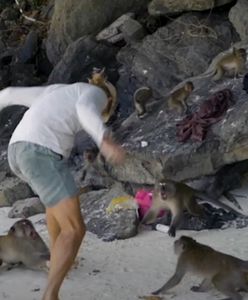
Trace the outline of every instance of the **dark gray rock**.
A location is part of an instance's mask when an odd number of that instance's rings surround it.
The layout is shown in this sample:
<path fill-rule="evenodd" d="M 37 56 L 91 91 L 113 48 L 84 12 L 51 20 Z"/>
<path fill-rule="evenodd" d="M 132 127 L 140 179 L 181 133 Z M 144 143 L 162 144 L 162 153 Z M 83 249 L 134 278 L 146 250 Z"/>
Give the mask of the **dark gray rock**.
<path fill-rule="evenodd" d="M 181 13 L 185 11 L 200 11 L 205 10 L 212 9 L 216 7 L 224 5 L 228 3 L 235 2 L 232 0 L 216 0 L 218 1 L 208 0 L 199 1 L 191 0 L 176 0 L 172 1 L 168 0 L 152 0 L 149 5 L 148 8 L 149 13 L 154 16 L 169 15 L 171 15 Z"/>
<path fill-rule="evenodd" d="M 83 213 L 88 230 L 94 233 L 99 237 L 107 241 L 111 241 L 115 239 L 126 239 L 136 235 L 137 233 L 137 228 L 138 220 L 135 209 L 123 210 L 118 212 L 114 212 L 110 214 L 106 213 L 106 209 L 113 198 L 126 195 L 120 184 L 117 184 L 113 186 L 111 190 L 92 192 L 85 194 L 81 195 L 80 199 L 81 201 L 81 206 L 83 210 Z"/>
<path fill-rule="evenodd" d="M 69 0 L 65 1 L 56 1 L 54 11 L 46 45 L 49 60 L 54 64 L 58 63 L 65 51 L 68 45 L 79 38 L 88 35 L 95 35 L 119 17 L 129 11 L 136 11 L 140 12 L 146 8 L 148 0 L 127 0 L 125 1 L 113 0 L 107 3 L 101 0 L 97 0 L 93 2 L 90 0 Z"/>
<path fill-rule="evenodd" d="M 165 97 L 168 92 L 178 83 L 184 79 L 197 75 L 205 71 L 213 58 L 222 51 L 230 47 L 232 43 L 239 39 L 231 24 L 225 16 L 213 13 L 207 18 L 207 14 L 203 13 L 188 13 L 176 19 L 167 25 L 158 29 L 155 33 L 147 36 L 139 43 L 126 47 L 122 48 L 118 54 L 117 58 L 122 65 L 119 72 L 120 76 L 118 83 L 118 90 L 123 98 L 131 102 L 131 95 L 134 91 L 133 87 L 149 86 L 153 90 L 155 97 Z M 130 89 L 130 91 L 125 90 Z"/>
<path fill-rule="evenodd" d="M 1 182 L 0 191 L 0 207 L 10 206 L 18 200 L 29 198 L 34 196 L 34 194 L 30 187 L 26 183 L 22 182 L 21 182 L 16 178 L 11 180 L 7 179 Z"/>
<path fill-rule="evenodd" d="M 11 210 L 9 211 L 8 216 L 10 218 L 27 218 L 36 214 L 43 213 L 45 213 L 45 208 L 38 197 L 32 197 L 34 198 L 30 198 L 23 200 L 19 200 L 15 202 Z"/>
<path fill-rule="evenodd" d="M 137 42 L 141 40 L 145 36 L 145 32 L 144 29 L 141 24 L 137 21 L 131 18 L 130 18 L 126 20 L 121 27 L 121 30 L 123 34 L 124 38 L 127 43 Z"/>
<path fill-rule="evenodd" d="M 7 7 L 1 12 L 0 17 L 1 19 L 9 21 L 13 20 L 17 20 L 19 18 L 20 14 L 15 8 L 11 7 Z"/>
<path fill-rule="evenodd" d="M 196 142 L 188 141 L 184 143 L 178 141 L 176 135 L 176 125 L 182 117 L 172 113 L 168 113 L 166 107 L 166 100 L 161 101 L 154 104 L 153 109 L 147 117 L 141 120 L 134 114 L 127 119 L 116 133 L 119 140 L 125 147 L 129 153 L 128 157 L 123 166 L 108 167 L 109 173 L 115 178 L 124 182 L 133 182 L 150 184 L 154 182 L 154 178 L 162 174 L 176 180 L 183 180 L 195 178 L 206 175 L 214 174 L 225 165 L 241 161 L 248 159 L 248 151 L 247 146 L 248 130 L 247 121 L 248 109 L 247 94 L 242 89 L 242 78 L 237 79 L 227 78 L 218 82 L 213 81 L 207 77 L 203 78 L 195 77 L 193 81 L 196 88 L 189 99 L 190 111 L 196 111 L 205 99 L 206 101 L 212 93 L 225 88 L 232 90 L 234 99 L 236 103 L 223 115 L 222 120 L 210 127 L 207 134 L 206 139 L 202 142 Z"/>
<path fill-rule="evenodd" d="M 112 46 L 108 46 L 100 42 L 96 42 L 95 38 L 89 37 L 83 37 L 72 43 L 70 45 L 67 49 L 63 57 L 53 70 L 49 77 L 48 82 L 49 84 L 56 83 L 72 83 L 78 81 L 88 81 L 87 78 L 89 78 L 91 74 L 94 67 L 101 68 L 106 66 L 106 73 L 110 81 L 116 80 L 117 72 L 117 64 L 115 58 L 118 49 Z"/>
<path fill-rule="evenodd" d="M 248 20 L 246 16 L 247 16 L 248 12 L 248 2 L 245 0 L 238 0 L 236 4 L 232 7 L 229 13 L 229 18 L 236 30 L 239 34 L 242 41 L 247 42 L 248 40 Z"/>
<path fill-rule="evenodd" d="M 36 54 L 38 50 L 38 32 L 36 31 L 30 31 L 26 37 L 26 38 L 23 45 L 20 47 L 17 53 L 17 57 L 16 58 L 17 62 L 23 64 L 31 62 L 31 61 L 34 57 Z"/>
<path fill-rule="evenodd" d="M 18 105 L 13 105 L 6 107 L 0 111 L 0 144 L 7 144 L 14 130 L 22 118 L 24 114 L 27 110 L 28 108 L 24 106 Z"/>
<path fill-rule="evenodd" d="M 13 2 L 8 0 L 1 0 L 0 3 L 0 11 L 1 11 L 8 6 L 14 5 L 13 4 Z"/>
<path fill-rule="evenodd" d="M 114 44 L 122 40 L 123 40 L 123 35 L 121 32 L 121 28 L 124 22 L 134 17 L 134 13 L 126 13 L 117 19 L 111 24 L 106 28 L 105 28 L 100 32 L 97 34 L 96 39 L 99 40 L 104 40 L 110 43 Z"/>

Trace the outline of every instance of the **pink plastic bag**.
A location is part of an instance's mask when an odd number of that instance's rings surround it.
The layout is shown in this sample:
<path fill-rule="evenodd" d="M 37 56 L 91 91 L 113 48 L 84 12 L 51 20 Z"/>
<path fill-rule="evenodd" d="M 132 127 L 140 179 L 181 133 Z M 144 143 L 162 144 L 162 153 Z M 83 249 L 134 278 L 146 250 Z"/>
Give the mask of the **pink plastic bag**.
<path fill-rule="evenodd" d="M 144 190 L 146 189 L 140 189 L 142 190 L 138 190 L 135 196 L 135 200 L 139 207 L 139 215 L 141 221 L 145 215 L 152 205 L 153 197 L 152 191 Z M 161 210 L 158 216 L 158 217 L 162 217 L 165 213 L 166 212 L 165 210 Z"/>

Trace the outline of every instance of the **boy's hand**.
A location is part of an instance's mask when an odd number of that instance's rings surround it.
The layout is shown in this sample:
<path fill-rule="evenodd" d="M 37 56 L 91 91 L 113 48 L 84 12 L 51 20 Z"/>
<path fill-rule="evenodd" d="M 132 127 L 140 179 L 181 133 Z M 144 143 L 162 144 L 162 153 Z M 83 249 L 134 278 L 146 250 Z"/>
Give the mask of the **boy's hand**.
<path fill-rule="evenodd" d="M 105 158 L 109 163 L 116 164 L 120 164 L 124 162 L 126 152 L 125 151 L 121 146 L 113 141 L 111 137 L 106 137 L 108 136 L 104 137 L 100 148 L 100 151 Z"/>

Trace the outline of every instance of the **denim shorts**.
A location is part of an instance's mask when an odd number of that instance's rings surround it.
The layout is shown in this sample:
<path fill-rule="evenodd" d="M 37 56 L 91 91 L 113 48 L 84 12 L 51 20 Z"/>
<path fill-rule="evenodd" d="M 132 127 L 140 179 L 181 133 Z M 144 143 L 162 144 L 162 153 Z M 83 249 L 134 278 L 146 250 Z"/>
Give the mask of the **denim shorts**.
<path fill-rule="evenodd" d="M 62 155 L 58 154 L 47 148 L 30 142 L 15 142 L 17 143 L 10 144 L 8 148 L 8 160 L 11 170 L 20 178 L 28 183 L 46 207 L 52 207 L 64 199 L 75 196 L 79 194 L 79 190 L 76 185 L 75 181 L 68 167 L 66 159 L 63 159 Z"/>

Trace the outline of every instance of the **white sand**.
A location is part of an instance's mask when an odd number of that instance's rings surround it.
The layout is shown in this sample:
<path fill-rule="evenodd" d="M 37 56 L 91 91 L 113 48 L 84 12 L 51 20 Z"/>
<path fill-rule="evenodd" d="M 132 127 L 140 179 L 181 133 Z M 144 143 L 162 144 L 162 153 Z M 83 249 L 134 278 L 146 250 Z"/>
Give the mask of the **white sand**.
<path fill-rule="evenodd" d="M 79 254 L 80 264 L 78 268 L 71 271 L 69 276 L 64 283 L 61 292 L 61 300 L 135 300 L 140 296 L 149 295 L 150 292 L 160 287 L 172 274 L 175 268 L 176 258 L 172 247 L 174 240 L 164 233 L 153 231 L 145 231 L 133 238 L 122 241 L 117 241 L 106 243 L 96 238 L 93 234 L 87 233 L 86 237 Z M 41 272 L 36 272 L 20 268 L 7 271 L 2 271 L 0 278 L 0 299 L 17 300 L 40 300 L 46 281 L 46 274 Z M 221 251 L 238 256 L 244 259 L 248 259 L 248 229 L 234 229 L 230 228 L 226 230 L 216 230 L 196 232 L 184 231 L 178 231 L 177 236 L 184 234 L 189 235 L 195 238 L 199 241 L 210 245 Z M 189 290 L 189 287 L 200 282 L 200 278 L 193 277 L 188 274 L 179 285 L 162 299 L 189 300 L 201 300 L 220 299 L 224 296 L 214 290 L 209 293 L 194 293 Z M 9 209 L 0 209 L 1 231 L 3 234 L 16 220 L 7 218 L 7 213 Z M 48 237 L 45 225 L 36 225 L 36 228 L 47 242 Z M 35 222 L 45 217 L 42 215 L 37 215 L 29 219 Z M 248 199 L 242 199 L 242 203 L 246 203 L 246 209 L 248 205 Z M 243 194 L 248 194 L 246 190 L 242 190 Z M 247 295 L 244 299 L 248 299 Z"/>

